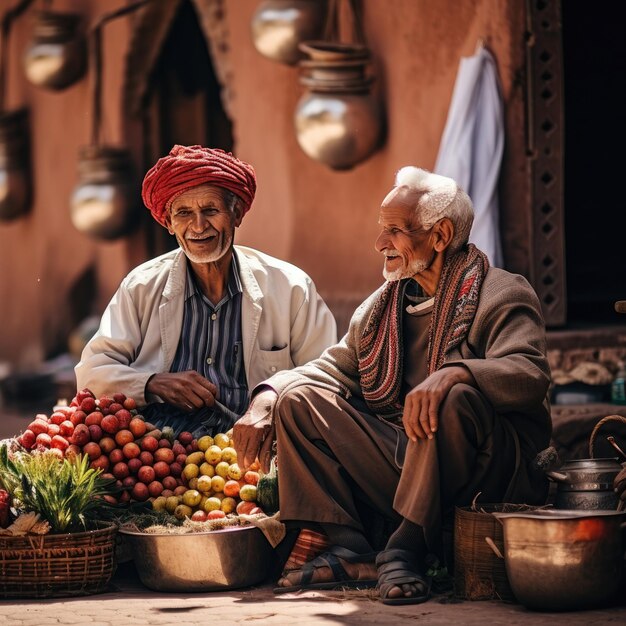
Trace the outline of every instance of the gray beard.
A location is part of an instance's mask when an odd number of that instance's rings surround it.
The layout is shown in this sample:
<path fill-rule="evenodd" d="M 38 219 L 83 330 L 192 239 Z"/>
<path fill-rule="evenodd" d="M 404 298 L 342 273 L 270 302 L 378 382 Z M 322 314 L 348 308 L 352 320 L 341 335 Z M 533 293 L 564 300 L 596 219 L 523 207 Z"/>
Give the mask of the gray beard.
<path fill-rule="evenodd" d="M 412 277 L 424 271 L 430 267 L 432 259 L 430 261 L 420 260 L 413 260 L 408 266 L 399 268 L 390 272 L 383 266 L 383 276 L 388 281 L 396 281 Z"/>
<path fill-rule="evenodd" d="M 183 249 L 189 260 L 195 263 L 199 264 L 216 262 L 220 259 L 227 253 L 231 246 L 233 241 L 233 235 L 229 234 L 223 241 L 223 244 L 211 253 L 203 254 L 196 254 L 191 252 L 187 249 Z M 179 239 L 179 245 L 182 249 L 181 243 Z"/>

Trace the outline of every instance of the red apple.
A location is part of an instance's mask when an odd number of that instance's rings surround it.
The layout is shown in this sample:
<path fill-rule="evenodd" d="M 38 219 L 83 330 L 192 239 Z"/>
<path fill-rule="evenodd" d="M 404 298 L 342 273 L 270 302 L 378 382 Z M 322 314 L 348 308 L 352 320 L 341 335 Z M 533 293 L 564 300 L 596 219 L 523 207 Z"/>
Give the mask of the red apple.
<path fill-rule="evenodd" d="M 137 475 L 138 480 L 146 484 L 148 484 L 155 480 L 156 476 L 155 471 L 152 467 L 144 465 L 139 468 Z"/>
<path fill-rule="evenodd" d="M 89 431 L 90 435 L 91 441 L 96 442 L 100 441 L 101 437 L 102 439 L 103 433 L 101 427 L 95 424 L 93 424 L 88 426 Z"/>
<path fill-rule="evenodd" d="M 69 447 L 69 443 L 63 436 L 59 435 L 54 435 L 51 440 L 51 447 L 59 449 L 65 451 Z"/>
<path fill-rule="evenodd" d="M 59 425 L 60 429 L 60 433 L 59 434 L 65 437 L 69 437 L 73 434 L 74 430 L 74 424 L 69 420 L 65 420 Z"/>

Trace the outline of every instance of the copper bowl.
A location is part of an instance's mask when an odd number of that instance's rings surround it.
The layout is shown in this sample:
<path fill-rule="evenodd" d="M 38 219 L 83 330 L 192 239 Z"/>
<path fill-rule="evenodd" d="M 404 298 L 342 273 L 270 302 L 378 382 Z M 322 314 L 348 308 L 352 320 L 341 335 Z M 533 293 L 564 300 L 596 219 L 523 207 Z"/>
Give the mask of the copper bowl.
<path fill-rule="evenodd" d="M 268 577 L 273 561 L 273 550 L 261 531 L 253 526 L 236 526 L 220 530 L 179 534 L 154 534 L 119 530 L 131 547 L 130 548 L 141 582 L 152 590 L 174 592 L 196 592 L 225 590 L 246 587 L 260 583 Z"/>

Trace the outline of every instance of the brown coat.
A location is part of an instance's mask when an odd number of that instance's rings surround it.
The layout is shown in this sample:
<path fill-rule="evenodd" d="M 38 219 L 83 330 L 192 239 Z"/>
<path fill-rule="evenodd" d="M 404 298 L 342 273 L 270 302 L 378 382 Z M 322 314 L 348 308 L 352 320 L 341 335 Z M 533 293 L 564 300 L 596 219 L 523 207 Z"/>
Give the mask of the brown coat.
<path fill-rule="evenodd" d="M 548 445 L 551 433 L 551 423 L 548 394 L 550 374 L 546 353 L 545 328 L 537 296 L 527 281 L 522 277 L 497 268 L 490 268 L 483 283 L 476 315 L 466 339 L 447 359 L 444 365 L 463 365 L 471 372 L 479 389 L 500 416 L 507 418 L 519 436 L 521 448 L 527 458 Z M 354 313 L 347 333 L 338 343 L 330 347 L 317 359 L 301 367 L 279 373 L 266 382 L 280 394 L 304 384 L 313 384 L 330 390 L 347 399 L 351 396 L 362 397 L 359 381 L 358 362 L 360 339 L 379 292 L 380 288 L 361 304 Z"/>

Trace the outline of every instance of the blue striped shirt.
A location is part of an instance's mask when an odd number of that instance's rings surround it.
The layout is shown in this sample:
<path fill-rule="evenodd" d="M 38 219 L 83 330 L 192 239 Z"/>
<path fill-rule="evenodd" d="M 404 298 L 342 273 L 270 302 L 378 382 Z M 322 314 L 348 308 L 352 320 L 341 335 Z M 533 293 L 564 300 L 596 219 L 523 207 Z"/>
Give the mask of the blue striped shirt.
<path fill-rule="evenodd" d="M 212 304 L 197 285 L 191 266 L 188 264 L 182 331 L 176 353 L 170 371 L 174 372 L 195 370 L 216 385 L 218 389 L 217 396 L 218 400 L 237 415 L 243 415 L 249 404 L 247 380 L 243 360 L 241 321 L 241 311 L 242 287 L 236 260 L 233 255 L 225 296 L 216 305 Z"/>

